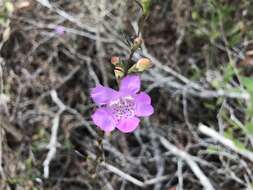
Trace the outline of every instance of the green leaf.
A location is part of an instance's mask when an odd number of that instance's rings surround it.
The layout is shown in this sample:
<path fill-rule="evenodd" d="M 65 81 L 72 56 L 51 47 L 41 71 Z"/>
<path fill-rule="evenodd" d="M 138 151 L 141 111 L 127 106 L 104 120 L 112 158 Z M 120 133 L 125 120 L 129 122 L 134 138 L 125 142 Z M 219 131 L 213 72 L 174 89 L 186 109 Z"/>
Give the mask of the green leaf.
<path fill-rule="evenodd" d="M 225 69 L 224 78 L 223 76 L 224 80 L 224 83 L 228 83 L 232 78 L 234 74 L 234 69 L 232 65 L 233 64 L 227 64 L 226 68 Z"/>
<path fill-rule="evenodd" d="M 248 105 L 248 114 L 253 116 L 253 80 L 251 78 L 245 77 L 241 77 L 241 81 L 245 87 L 246 89 L 249 93 L 251 98 L 249 99 L 251 99 L 249 104 Z"/>
<path fill-rule="evenodd" d="M 7 1 L 5 4 L 5 6 L 8 12 L 11 13 L 14 11 L 14 6 L 11 2 Z"/>
<path fill-rule="evenodd" d="M 242 37 L 241 34 L 242 33 L 237 33 L 239 34 L 235 34 L 230 37 L 229 38 L 229 43 L 230 47 L 234 47 L 236 45 L 240 42 Z"/>
<path fill-rule="evenodd" d="M 253 95 L 253 80 L 251 78 L 245 77 L 241 77 L 241 80 L 243 84 L 247 90 L 248 92 L 249 90 L 249 93 Z"/>
<path fill-rule="evenodd" d="M 230 141 L 234 141 L 233 142 L 237 148 L 242 149 L 240 150 L 245 150 L 246 149 L 245 145 L 235 138 L 233 135 L 232 129 L 227 130 L 224 134 L 224 138 L 225 136 L 226 138 L 232 140 Z"/>
<path fill-rule="evenodd" d="M 245 145 L 238 140 L 234 138 L 235 139 L 230 139 L 233 141 L 237 148 L 241 149 L 242 150 L 246 150 L 246 149 Z"/>
<path fill-rule="evenodd" d="M 219 146 L 210 146 L 207 148 L 207 152 L 210 154 L 215 154 L 220 152 L 222 148 Z"/>
<path fill-rule="evenodd" d="M 149 13 L 151 6 L 151 0 L 142 0 L 142 2 L 140 3 L 142 3 L 144 15 L 147 15 Z"/>
<path fill-rule="evenodd" d="M 230 128 L 228 129 L 226 129 L 228 130 L 224 132 L 224 137 L 228 138 L 229 139 L 233 139 L 232 129 Z"/>
<path fill-rule="evenodd" d="M 245 128 L 246 132 L 251 135 L 253 135 L 253 123 L 252 122 L 250 123 L 246 123 Z"/>

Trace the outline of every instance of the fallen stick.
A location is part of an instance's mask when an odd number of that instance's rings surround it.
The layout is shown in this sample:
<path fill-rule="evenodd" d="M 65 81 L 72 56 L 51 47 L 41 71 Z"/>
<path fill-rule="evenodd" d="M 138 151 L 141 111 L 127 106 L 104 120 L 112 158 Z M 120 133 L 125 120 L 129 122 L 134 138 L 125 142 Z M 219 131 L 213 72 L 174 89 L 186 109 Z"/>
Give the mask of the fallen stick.
<path fill-rule="evenodd" d="M 224 137 L 220 134 L 214 130 L 202 124 L 199 124 L 199 128 L 200 132 L 201 132 L 206 135 L 214 139 L 225 146 L 228 147 L 234 151 L 238 153 L 247 158 L 253 162 L 253 154 L 252 152 L 242 148 L 240 148 L 231 140 Z"/>
<path fill-rule="evenodd" d="M 195 175 L 200 181 L 200 182 L 205 189 L 206 190 L 215 190 L 210 181 L 207 177 L 199 167 L 197 163 L 194 160 L 191 155 L 190 155 L 186 152 L 178 148 L 172 144 L 167 140 L 163 137 L 160 137 L 160 141 L 163 146 L 170 151 L 171 151 L 171 153 L 179 157 L 185 161 L 186 161 L 189 166 L 190 167 L 192 171 Z"/>
<path fill-rule="evenodd" d="M 53 120 L 52 125 L 50 141 L 47 147 L 49 150 L 49 151 L 46 158 L 43 163 L 44 171 L 44 178 L 48 178 L 49 176 L 49 167 L 51 160 L 55 157 L 57 145 L 58 144 L 57 139 L 57 135 L 59 126 L 60 118 L 61 113 L 66 109 L 66 107 L 58 97 L 56 91 L 54 90 L 53 89 L 50 93 L 52 100 L 56 103 L 59 108 L 59 110 Z"/>

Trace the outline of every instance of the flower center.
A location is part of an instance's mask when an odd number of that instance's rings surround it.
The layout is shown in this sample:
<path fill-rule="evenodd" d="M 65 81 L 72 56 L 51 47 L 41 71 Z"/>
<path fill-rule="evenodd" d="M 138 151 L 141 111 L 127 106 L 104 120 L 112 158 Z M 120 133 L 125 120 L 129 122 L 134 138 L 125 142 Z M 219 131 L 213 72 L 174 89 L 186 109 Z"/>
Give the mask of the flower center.
<path fill-rule="evenodd" d="M 114 101 L 113 101 L 109 104 L 109 108 L 111 109 L 114 116 L 117 120 L 118 121 L 122 120 L 120 119 L 125 119 L 133 117 L 134 115 L 135 102 L 133 98 L 129 96 L 125 97 L 122 97 Z"/>

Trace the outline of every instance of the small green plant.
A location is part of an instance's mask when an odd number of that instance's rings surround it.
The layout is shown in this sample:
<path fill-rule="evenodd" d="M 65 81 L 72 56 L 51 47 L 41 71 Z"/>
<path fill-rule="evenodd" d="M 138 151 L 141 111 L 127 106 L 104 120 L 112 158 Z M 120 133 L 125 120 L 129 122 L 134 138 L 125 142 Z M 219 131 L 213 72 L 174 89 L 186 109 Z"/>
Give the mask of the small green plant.
<path fill-rule="evenodd" d="M 12 14 L 14 10 L 14 5 L 10 2 L 12 1 L 6 0 L 2 3 L 5 5 L 1 7 L 1 3 L 0 6 L 0 27 L 1 25 L 4 29 L 3 36 L 2 34 L 3 41 L 7 41 L 9 39 L 11 31 L 10 22 L 9 18 Z"/>
<path fill-rule="evenodd" d="M 239 43 L 244 35 L 248 35 L 245 33 L 246 25 L 242 19 L 234 20 L 233 15 L 239 7 L 244 5 L 240 4 L 238 8 L 234 4 L 224 4 L 218 0 L 197 0 L 194 4 L 193 10 L 192 11 L 193 29 L 192 31 L 194 36 L 201 38 L 205 38 L 209 39 L 211 43 L 213 43 L 221 39 L 230 47 L 233 47 Z"/>
<path fill-rule="evenodd" d="M 243 121 L 239 120 L 235 114 L 229 110 L 226 111 L 222 110 L 221 113 L 221 117 L 226 124 L 226 128 L 224 130 L 224 137 L 232 141 L 236 147 L 242 150 L 252 151 L 252 148 L 247 146 L 247 143 L 242 139 L 247 139 L 253 135 L 253 79 L 251 78 L 240 76 L 240 80 L 245 89 L 249 95 L 249 99 L 245 100 L 246 104 L 245 109 L 243 109 L 244 113 L 244 117 Z"/>
<path fill-rule="evenodd" d="M 11 1 L 7 0 L 5 0 L 4 2 L 3 0 L 3 5 L 4 6 L 0 7 L 0 25 L 6 26 L 6 24 L 8 21 L 8 17 L 12 14 L 14 10 L 14 6 Z"/>
<path fill-rule="evenodd" d="M 252 135 L 253 135 L 253 79 L 251 78 L 246 77 L 242 77 L 241 80 L 243 84 L 248 92 L 250 96 L 250 98 L 247 104 L 246 117 L 245 130 L 247 134 Z"/>

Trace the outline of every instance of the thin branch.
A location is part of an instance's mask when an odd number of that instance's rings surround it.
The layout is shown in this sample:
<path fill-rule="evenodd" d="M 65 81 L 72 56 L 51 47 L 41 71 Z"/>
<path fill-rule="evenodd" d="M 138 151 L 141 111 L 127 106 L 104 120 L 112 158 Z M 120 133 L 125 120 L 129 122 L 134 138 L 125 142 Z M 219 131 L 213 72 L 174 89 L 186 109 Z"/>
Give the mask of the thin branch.
<path fill-rule="evenodd" d="M 58 144 L 57 140 L 57 136 L 60 120 L 60 116 L 62 113 L 66 108 L 66 107 L 59 98 L 58 99 L 57 92 L 54 90 L 53 89 L 50 93 L 52 100 L 56 103 L 59 108 L 59 110 L 54 118 L 52 123 L 53 123 L 51 132 L 51 136 L 50 141 L 47 147 L 49 150 L 49 151 L 46 158 L 43 163 L 44 169 L 44 177 L 47 178 L 49 177 L 49 167 L 51 160 L 55 157 L 57 145 Z"/>
<path fill-rule="evenodd" d="M 207 177 L 199 167 L 197 163 L 193 160 L 192 156 L 188 154 L 188 153 L 184 151 L 179 149 L 168 141 L 163 137 L 160 137 L 160 140 L 163 146 L 170 151 L 175 155 L 186 161 L 187 163 L 190 167 L 193 173 L 199 178 L 200 182 L 205 189 L 206 190 L 215 190 L 210 181 Z"/>
<path fill-rule="evenodd" d="M 236 99 L 241 99 L 248 100 L 250 99 L 250 95 L 246 91 L 244 92 L 231 92 L 223 90 L 212 91 L 212 90 L 201 89 L 200 91 L 189 90 L 188 93 L 193 95 L 196 96 L 203 98 L 213 98 L 224 97 Z"/>
<path fill-rule="evenodd" d="M 253 162 L 253 153 L 245 149 L 241 148 L 237 146 L 236 145 L 233 141 L 224 137 L 214 130 L 202 124 L 199 124 L 199 130 L 204 134 L 214 139 L 225 146 L 228 147 L 234 151 L 238 153 L 247 158 Z"/>
<path fill-rule="evenodd" d="M 125 173 L 119 169 L 111 165 L 106 163 L 102 163 L 102 166 L 104 166 L 109 170 L 115 174 L 132 183 L 136 185 L 136 186 L 143 187 L 144 187 L 145 184 L 143 184 L 145 183 L 133 177 L 128 174 Z"/>
<path fill-rule="evenodd" d="M 4 180 L 6 179 L 6 176 L 4 172 L 3 165 L 3 149 L 4 135 L 4 130 L 0 128 L 0 171 L 1 179 Z"/>
<path fill-rule="evenodd" d="M 60 16 L 69 21 L 76 24 L 78 26 L 92 33 L 96 32 L 95 28 L 93 28 L 89 26 L 85 25 L 78 19 L 74 16 L 73 16 L 66 12 L 53 6 L 48 0 L 35 0 L 43 6 L 46 7 L 51 10 L 55 12 Z"/>
<path fill-rule="evenodd" d="M 21 142 L 23 138 L 23 136 L 20 130 L 17 129 L 9 120 L 6 116 L 1 116 L 0 114 L 0 129 L 2 128 L 7 132 L 13 136 L 18 142 Z M 0 99 L 1 101 L 1 97 Z"/>
<path fill-rule="evenodd" d="M 158 177 L 144 181 L 144 182 L 139 180 L 124 172 L 114 166 L 111 165 L 107 163 L 104 162 L 100 164 L 109 170 L 113 173 L 132 183 L 140 187 L 144 187 L 158 183 L 168 179 L 172 176 L 169 175 L 166 175 Z"/>

